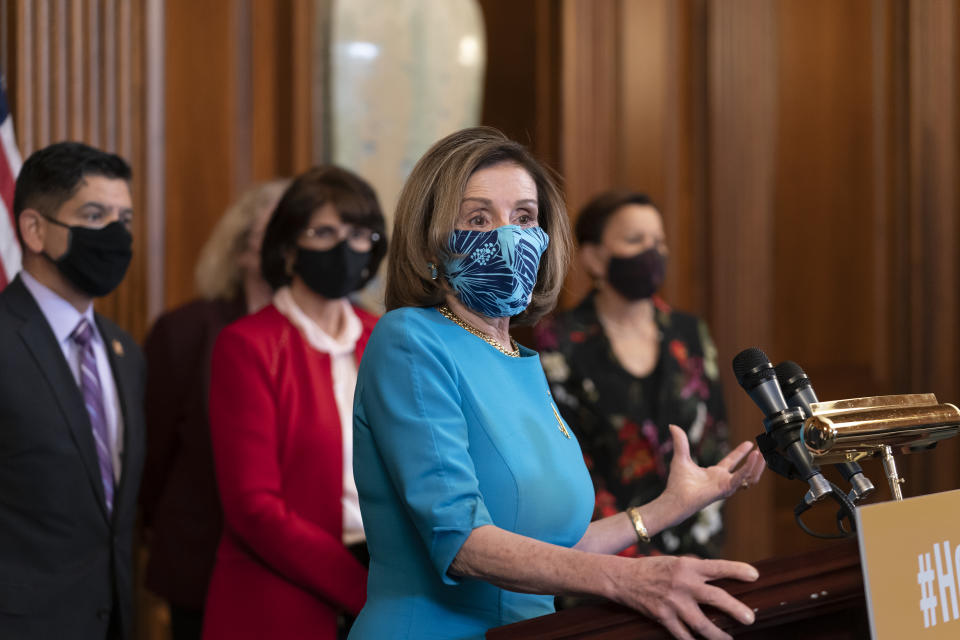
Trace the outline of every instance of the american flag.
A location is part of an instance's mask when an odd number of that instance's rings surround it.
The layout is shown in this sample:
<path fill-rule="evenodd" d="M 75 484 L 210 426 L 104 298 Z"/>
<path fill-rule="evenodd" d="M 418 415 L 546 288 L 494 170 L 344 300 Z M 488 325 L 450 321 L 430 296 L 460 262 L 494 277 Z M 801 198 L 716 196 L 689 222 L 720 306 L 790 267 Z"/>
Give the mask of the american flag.
<path fill-rule="evenodd" d="M 0 290 L 2 290 L 21 268 L 21 254 L 14 225 L 13 204 L 15 181 L 22 164 L 22 160 L 16 144 L 12 120 L 6 96 L 5 84 L 0 76 Z"/>

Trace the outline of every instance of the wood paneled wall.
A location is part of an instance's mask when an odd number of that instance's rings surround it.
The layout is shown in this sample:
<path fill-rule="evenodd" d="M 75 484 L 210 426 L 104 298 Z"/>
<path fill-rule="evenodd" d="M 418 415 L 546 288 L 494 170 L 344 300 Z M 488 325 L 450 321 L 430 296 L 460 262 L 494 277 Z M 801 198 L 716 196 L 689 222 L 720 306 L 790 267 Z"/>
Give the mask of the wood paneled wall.
<path fill-rule="evenodd" d="M 895 248 L 906 243 L 906 283 L 891 303 L 910 309 L 899 337 L 908 340 L 903 362 L 894 362 L 894 367 L 909 371 L 908 387 L 916 391 L 933 390 L 942 400 L 956 403 L 960 398 L 960 311 L 956 293 L 960 284 L 960 259 L 957 248 L 960 237 L 958 186 L 960 179 L 960 102 L 960 71 L 957 42 L 960 31 L 960 7 L 954 2 L 925 0 L 908 4 L 905 63 L 907 79 L 900 82 L 908 88 L 905 119 L 899 125 L 906 130 L 906 144 L 895 150 L 904 165 L 906 195 L 900 197 L 905 206 L 898 210 L 897 227 L 905 235 L 892 237 Z M 932 489 L 958 488 L 960 479 L 960 443 L 954 440 L 942 446 L 935 456 L 922 461 L 917 455 L 903 467 L 916 488 L 910 495 Z"/>
<path fill-rule="evenodd" d="M 129 161 L 134 169 L 133 194 L 136 213 L 134 223 L 134 259 L 124 283 L 113 294 L 97 302 L 97 308 L 139 338 L 145 334 L 149 315 L 161 305 L 163 266 L 153 251 L 154 243 L 163 244 L 163 187 L 155 178 L 163 173 L 163 117 L 155 105 L 162 99 L 163 83 L 162 50 L 164 34 L 160 0 L 1 0 L 0 5 L 0 33 L 3 37 L 2 60 L 19 148 L 24 158 L 35 150 L 56 141 L 74 140 L 117 153 Z"/>
<path fill-rule="evenodd" d="M 708 318 L 720 350 L 732 431 L 739 438 L 752 438 L 761 427 L 759 412 L 735 383 L 728 363 L 743 347 L 760 346 L 775 362 L 792 358 L 807 370 L 821 399 L 932 391 L 943 401 L 960 401 L 960 326 L 956 297 L 960 267 L 957 254 L 958 106 L 960 8 L 944 0 L 562 0 L 551 5 L 552 19 L 535 23 L 552 32 L 535 34 L 527 59 L 536 60 L 538 41 L 556 37 L 555 68 L 538 63 L 533 82 L 552 87 L 560 97 L 556 145 L 571 215 L 594 193 L 621 185 L 648 192 L 663 209 L 671 253 L 665 294 L 675 306 Z M 791 513 L 804 487 L 768 473 L 760 487 L 729 500 L 728 556 L 751 560 L 824 544 L 800 532 Z M 953 440 L 926 454 L 899 458 L 907 496 L 960 487 L 960 443 Z M 562 303 L 569 307 L 589 285 L 574 268 Z M 882 500 L 890 495 L 877 463 L 865 464 Z M 807 514 L 812 525 L 829 529 L 833 509 Z M 486 110 L 487 124 L 500 125 L 496 109 Z M 487 95 L 488 104 L 507 98 Z M 546 144 L 535 137 L 534 150 Z"/>
<path fill-rule="evenodd" d="M 487 67 L 489 71 L 485 76 L 482 122 L 491 123 L 513 139 L 530 146 L 539 158 L 555 168 L 558 163 L 557 153 L 559 100 L 558 85 L 554 79 L 558 71 L 558 17 L 551 0 L 535 0 L 519 3 L 496 0 L 479 0 L 488 39 L 487 54 Z"/>
<path fill-rule="evenodd" d="M 774 283 L 772 276 L 775 257 L 773 242 L 777 220 L 771 214 L 774 210 L 777 115 L 777 71 L 776 10 L 767 0 L 744 0 L 733 3 L 711 3 L 707 24 L 708 61 L 707 211 L 706 221 L 712 246 L 708 271 L 699 274 L 710 286 L 708 309 L 719 351 L 731 433 L 737 441 L 755 436 L 760 416 L 747 396 L 739 391 L 728 363 L 733 354 L 745 347 L 760 345 L 767 349 L 773 335 Z M 734 558 L 750 552 L 761 558 L 771 555 L 776 521 L 771 517 L 755 518 L 750 516 L 771 511 L 772 485 L 768 478 L 748 499 L 739 495 L 728 501 L 727 515 L 731 524 L 727 550 Z"/>
<path fill-rule="evenodd" d="M 165 99 L 168 133 L 165 143 L 166 160 L 167 224 L 165 308 L 175 307 L 195 296 L 193 273 L 197 257 L 211 230 L 232 200 L 253 182 L 299 173 L 321 159 L 323 151 L 321 102 L 315 94 L 316 76 L 323 61 L 316 49 L 318 37 L 314 29 L 326 3 L 313 0 L 169 0 L 164 4 L 166 24 L 178 26 L 168 34 L 166 53 L 167 81 Z"/>

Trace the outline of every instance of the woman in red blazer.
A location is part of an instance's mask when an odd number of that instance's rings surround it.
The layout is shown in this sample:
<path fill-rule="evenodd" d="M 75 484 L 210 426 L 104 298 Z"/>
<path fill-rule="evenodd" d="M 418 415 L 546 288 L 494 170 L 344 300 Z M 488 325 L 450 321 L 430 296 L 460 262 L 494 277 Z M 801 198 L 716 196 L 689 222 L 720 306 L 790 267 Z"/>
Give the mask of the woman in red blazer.
<path fill-rule="evenodd" d="M 356 489 L 352 479 L 352 398 L 357 366 L 376 318 L 350 304 L 346 296 L 362 287 L 373 276 L 386 251 L 383 216 L 372 188 L 358 176 L 337 167 L 318 167 L 298 177 L 286 191 L 267 226 L 262 247 L 262 274 L 275 290 L 273 304 L 228 326 L 219 336 L 213 354 L 210 396 L 210 424 L 217 479 L 225 522 L 207 598 L 203 636 L 208 639 L 281 638 L 335 639 L 338 614 L 356 615 L 366 599 L 366 569 L 348 548 L 363 540 Z"/>

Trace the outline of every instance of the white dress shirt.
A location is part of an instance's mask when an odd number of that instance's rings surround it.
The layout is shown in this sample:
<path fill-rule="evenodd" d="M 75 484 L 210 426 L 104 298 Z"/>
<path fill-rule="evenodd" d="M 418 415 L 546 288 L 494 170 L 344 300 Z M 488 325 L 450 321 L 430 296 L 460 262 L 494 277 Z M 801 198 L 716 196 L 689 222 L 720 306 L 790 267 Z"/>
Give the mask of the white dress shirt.
<path fill-rule="evenodd" d="M 105 417 L 115 482 L 119 483 L 122 469 L 121 465 L 123 442 L 123 417 L 120 408 L 119 397 L 113 372 L 107 354 L 105 344 L 95 320 L 92 303 L 83 313 L 78 312 L 71 304 L 33 277 L 24 269 L 19 272 L 26 287 L 35 300 L 53 332 L 79 388 L 81 384 L 80 363 L 81 359 L 80 348 L 70 337 L 82 318 L 86 318 L 93 329 L 92 343 L 102 390 Z"/>
<path fill-rule="evenodd" d="M 283 287 L 274 294 L 273 304 L 301 333 L 314 349 L 329 354 L 335 399 L 341 425 L 343 449 L 343 478 L 342 513 L 343 529 L 342 540 L 345 546 L 365 541 L 357 489 L 353 472 L 353 422 L 352 413 L 357 374 L 355 358 L 356 344 L 362 334 L 362 324 L 347 299 L 339 301 L 343 306 L 345 326 L 340 341 L 336 340 L 320 328 L 296 303 L 288 287 Z"/>

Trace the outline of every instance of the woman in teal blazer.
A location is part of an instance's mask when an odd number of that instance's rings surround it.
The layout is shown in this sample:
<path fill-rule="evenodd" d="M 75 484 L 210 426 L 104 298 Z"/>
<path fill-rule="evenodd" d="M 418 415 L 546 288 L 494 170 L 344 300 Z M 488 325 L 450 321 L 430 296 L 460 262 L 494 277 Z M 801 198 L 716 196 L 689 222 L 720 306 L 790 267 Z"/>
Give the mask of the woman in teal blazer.
<path fill-rule="evenodd" d="M 753 611 L 707 581 L 725 577 L 753 581 L 757 572 L 745 563 L 677 557 L 623 558 L 612 554 L 681 521 L 709 503 L 759 481 L 763 459 L 745 442 L 714 467 L 702 468 L 693 463 L 682 430 L 671 428 L 675 450 L 666 492 L 649 503 L 590 524 L 594 493 L 577 441 L 558 413 L 536 353 L 515 343 L 509 335 L 510 323 L 531 323 L 554 306 L 572 246 L 562 196 L 547 173 L 524 148 L 489 128 L 460 131 L 438 142 L 415 167 L 398 201 L 386 291 L 387 312 L 374 329 L 359 368 L 354 411 L 354 469 L 370 556 L 367 601 L 350 634 L 351 640 L 396 638 L 453 639 L 482 637 L 486 629 L 553 612 L 553 593 L 588 593 L 619 601 L 659 620 L 678 638 L 690 637 L 688 628 L 709 638 L 728 637 L 703 615 L 698 603 L 706 602 L 749 624 Z"/>

